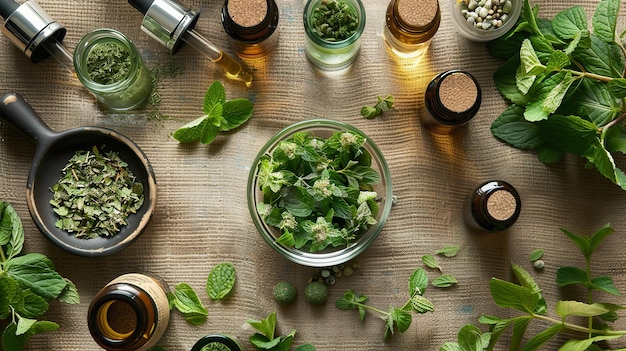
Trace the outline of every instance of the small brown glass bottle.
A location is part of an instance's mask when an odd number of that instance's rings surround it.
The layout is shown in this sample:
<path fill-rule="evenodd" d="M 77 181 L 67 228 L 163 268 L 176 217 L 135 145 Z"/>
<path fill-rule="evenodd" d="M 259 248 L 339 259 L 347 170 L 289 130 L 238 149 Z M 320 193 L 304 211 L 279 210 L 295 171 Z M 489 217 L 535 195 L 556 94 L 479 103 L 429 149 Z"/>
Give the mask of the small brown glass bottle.
<path fill-rule="evenodd" d="M 477 188 L 472 194 L 470 201 L 470 211 L 472 219 L 481 228 L 488 231 L 500 231 L 508 228 L 515 223 L 519 216 L 521 211 L 521 200 L 519 195 L 515 188 L 505 181 L 493 180 L 484 183 Z"/>
<path fill-rule="evenodd" d="M 232 50 L 241 57 L 254 58 L 262 57 L 270 53 L 276 45 L 278 40 L 278 34 L 276 31 L 279 18 L 279 13 L 277 5 L 274 0 L 225 0 L 221 14 L 221 18 L 224 29 L 231 39 Z"/>
<path fill-rule="evenodd" d="M 163 334 L 169 322 L 170 312 L 167 296 L 167 286 L 161 281 L 142 274 L 133 273 L 120 276 L 109 283 L 93 298 L 88 310 L 88 326 L 92 336 L 99 346 L 110 351 L 129 351 L 133 350 L 142 351 L 147 350 L 156 344 Z"/>
<path fill-rule="evenodd" d="M 386 13 L 386 23 L 384 29 L 384 37 L 392 52 L 401 57 L 417 57 L 423 54 L 428 48 L 433 37 L 439 28 L 441 16 L 439 1 L 435 0 L 392 0 L 389 4 Z"/>
<path fill-rule="evenodd" d="M 448 134 L 471 120 L 476 114 L 480 108 L 482 95 L 480 87 L 477 81 L 470 73 L 459 70 L 450 70 L 441 73 L 431 80 L 426 89 L 424 99 L 424 108 L 420 109 L 419 118 L 424 126 L 435 133 Z"/>

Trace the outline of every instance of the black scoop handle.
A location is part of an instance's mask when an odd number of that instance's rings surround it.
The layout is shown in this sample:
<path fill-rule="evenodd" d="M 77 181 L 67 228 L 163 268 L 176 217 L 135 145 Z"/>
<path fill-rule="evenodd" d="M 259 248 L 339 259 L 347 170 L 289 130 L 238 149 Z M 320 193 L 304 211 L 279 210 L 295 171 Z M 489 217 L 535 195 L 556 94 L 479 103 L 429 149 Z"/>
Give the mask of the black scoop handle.
<path fill-rule="evenodd" d="M 9 17 L 13 12 L 15 12 L 20 5 L 16 2 L 13 0 L 0 0 L 0 16 L 4 18 L 5 19 Z"/>
<path fill-rule="evenodd" d="M 154 0 L 128 0 L 129 4 L 135 8 L 137 10 L 144 15 L 145 15 L 148 10 L 152 4 Z"/>
<path fill-rule="evenodd" d="M 56 133 L 51 130 L 29 104 L 21 95 L 14 93 L 8 93 L 0 97 L 0 119 L 12 126 L 38 145 L 46 143 L 53 139 Z"/>

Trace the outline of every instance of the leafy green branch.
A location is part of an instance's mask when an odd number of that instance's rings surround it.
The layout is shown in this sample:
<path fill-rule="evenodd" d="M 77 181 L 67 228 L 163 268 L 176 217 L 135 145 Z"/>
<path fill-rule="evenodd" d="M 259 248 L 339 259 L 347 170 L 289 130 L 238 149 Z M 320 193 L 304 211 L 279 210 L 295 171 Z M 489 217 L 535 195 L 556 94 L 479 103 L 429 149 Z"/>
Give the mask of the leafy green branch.
<path fill-rule="evenodd" d="M 60 326 L 56 323 L 37 319 L 46 313 L 49 307 L 49 301 L 56 300 L 70 304 L 77 304 L 80 300 L 76 286 L 68 279 L 63 277 L 57 272 L 53 263 L 49 258 L 42 254 L 32 253 L 20 255 L 24 242 L 24 232 L 21 220 L 11 205 L 5 202 L 0 202 L 0 319 L 10 319 L 9 323 L 4 330 L 1 337 L 2 349 L 19 351 L 23 349 L 30 338 L 34 335 L 55 330 Z"/>
<path fill-rule="evenodd" d="M 423 296 L 429 283 L 427 274 L 423 268 L 417 268 L 411 275 L 408 282 L 409 294 L 409 298 L 405 304 L 400 307 L 390 306 L 388 311 L 384 311 L 366 304 L 368 298 L 363 295 L 359 295 L 351 290 L 346 291 L 341 298 L 336 301 L 336 307 L 343 310 L 358 310 L 360 319 L 363 323 L 367 310 L 377 313 L 386 321 L 384 337 L 386 339 L 395 333 L 396 330 L 402 333 L 408 330 L 412 322 L 412 316 L 411 312 L 422 314 L 429 312 L 434 312 L 434 307 L 433 303 Z"/>
<path fill-rule="evenodd" d="M 494 81 L 501 95 L 512 103 L 492 124 L 491 131 L 496 138 L 516 148 L 536 151 L 540 160 L 547 164 L 556 162 L 568 153 L 579 155 L 587 160 L 588 165 L 594 167 L 605 177 L 626 190 L 626 174 L 615 165 L 614 153 L 626 153 L 626 130 L 623 123 L 626 116 L 626 63 L 623 37 L 618 39 L 615 33 L 620 4 L 620 0 L 601 0 L 595 10 L 592 21 L 592 31 L 588 28 L 587 17 L 582 7 L 574 6 L 561 11 L 550 20 L 538 17 L 539 7 L 533 7 L 525 0 L 521 16 L 516 27 L 504 36 L 490 43 L 489 51 L 496 56 L 507 60 L 494 74 Z"/>
<path fill-rule="evenodd" d="M 571 300 L 556 301 L 554 312 L 558 318 L 548 316 L 548 305 L 542 295 L 541 290 L 530 274 L 520 266 L 512 264 L 513 272 L 520 284 L 516 284 L 493 277 L 490 282 L 490 293 L 496 305 L 502 308 L 510 308 L 523 313 L 519 316 L 510 318 L 502 318 L 484 315 L 479 318 L 479 322 L 489 326 L 489 332 L 482 332 L 478 326 L 468 324 L 459 331 L 456 342 L 446 342 L 439 351 L 472 351 L 493 350 L 506 330 L 512 329 L 509 350 L 517 350 L 530 351 L 539 349 L 558 334 L 567 330 L 586 334 L 586 338 L 568 340 L 559 349 L 560 351 L 591 350 L 602 350 L 596 343 L 619 338 L 626 335 L 626 330 L 613 330 L 608 324 L 618 319 L 617 311 L 626 309 L 626 306 L 599 302 L 594 302 L 592 292 L 599 291 L 618 296 L 622 296 L 609 276 L 592 276 L 591 256 L 598 247 L 614 230 L 607 225 L 590 236 L 576 235 L 564 229 L 560 229 L 579 249 L 585 259 L 585 267 L 560 267 L 557 271 L 556 281 L 558 286 L 580 285 L 586 289 L 587 302 Z M 549 325 L 540 332 L 526 338 L 528 327 L 533 320 Z M 567 320 L 574 316 L 587 318 L 587 325 L 580 325 Z"/>

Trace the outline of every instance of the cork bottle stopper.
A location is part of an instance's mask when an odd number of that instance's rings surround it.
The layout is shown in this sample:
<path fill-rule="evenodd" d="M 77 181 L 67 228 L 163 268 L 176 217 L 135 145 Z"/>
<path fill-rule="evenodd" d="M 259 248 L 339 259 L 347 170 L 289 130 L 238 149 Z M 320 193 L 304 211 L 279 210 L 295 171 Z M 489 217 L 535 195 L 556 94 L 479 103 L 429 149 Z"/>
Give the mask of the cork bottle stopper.
<path fill-rule="evenodd" d="M 396 7 L 397 5 L 397 12 L 396 14 L 399 20 L 406 26 L 412 28 L 421 28 L 427 26 L 435 20 L 439 6 L 438 0 L 397 0 Z"/>
<path fill-rule="evenodd" d="M 474 105 L 478 97 L 478 88 L 472 78 L 464 73 L 459 72 L 448 75 L 440 82 L 439 89 L 439 98 L 444 107 L 453 112 L 460 113 L 467 111 Z"/>
<path fill-rule="evenodd" d="M 487 211 L 491 217 L 497 220 L 502 221 L 508 220 L 510 218 L 515 214 L 517 207 L 517 202 L 514 196 L 511 192 L 504 190 L 498 190 L 491 194 L 487 200 Z"/>
<path fill-rule="evenodd" d="M 243 27 L 252 27 L 258 25 L 264 20 L 267 14 L 267 0 L 229 0 L 227 6 L 228 14 L 234 22 Z"/>

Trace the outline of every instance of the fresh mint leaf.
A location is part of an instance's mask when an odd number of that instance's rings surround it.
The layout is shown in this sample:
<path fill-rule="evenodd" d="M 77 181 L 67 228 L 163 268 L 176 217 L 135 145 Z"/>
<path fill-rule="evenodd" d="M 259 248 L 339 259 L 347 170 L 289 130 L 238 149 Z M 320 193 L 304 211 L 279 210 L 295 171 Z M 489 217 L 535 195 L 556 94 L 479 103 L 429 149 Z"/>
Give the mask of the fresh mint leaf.
<path fill-rule="evenodd" d="M 188 323 L 195 325 L 203 324 L 207 318 L 208 312 L 198 297 L 194 289 L 189 285 L 185 283 L 181 283 L 177 285 L 172 293 L 168 293 L 168 299 L 173 307 L 177 309 L 183 316 Z"/>
<path fill-rule="evenodd" d="M 237 127 L 248 121 L 252 115 L 253 109 L 253 105 L 249 100 L 241 98 L 232 100 L 226 100 L 224 87 L 219 81 L 215 81 L 207 90 L 203 103 L 203 107 L 204 115 L 184 125 L 176 130 L 173 134 L 173 138 L 182 143 L 189 143 L 199 141 L 204 144 L 209 144 L 215 139 L 220 131 L 228 131 Z"/>
<path fill-rule="evenodd" d="M 240 126 L 249 120 L 253 114 L 253 106 L 252 102 L 247 99 L 241 98 L 226 101 L 223 105 L 223 109 L 222 116 L 224 120 L 220 126 L 220 131 L 228 131 L 236 128 Z"/>
<path fill-rule="evenodd" d="M 456 256 L 460 249 L 460 246 L 456 245 L 452 246 L 448 246 L 443 248 L 436 251 L 435 252 L 436 255 L 442 255 L 449 258 L 452 257 Z"/>
<path fill-rule="evenodd" d="M 540 83 L 539 88 L 528 104 L 524 113 L 524 117 L 530 122 L 534 122 L 548 119 L 548 116 L 556 111 L 561 104 L 562 100 L 570 87 L 576 80 L 569 72 L 560 72 L 553 75 Z"/>
<path fill-rule="evenodd" d="M 24 240 L 24 233 L 21 220 L 16 212 L 11 205 L 5 202 L 0 202 L 0 246 L 4 253 L 6 260 L 8 260 L 20 253 L 22 249 Z"/>
<path fill-rule="evenodd" d="M 543 345 L 564 329 L 564 326 L 561 324 L 556 324 L 535 335 L 535 336 L 528 341 L 524 347 L 524 350 L 536 350 L 540 349 Z"/>
<path fill-rule="evenodd" d="M 64 278 L 67 284 L 63 290 L 58 296 L 57 299 L 61 302 L 69 304 L 76 304 L 80 303 L 80 297 L 76 286 L 73 282 L 66 278 Z"/>
<path fill-rule="evenodd" d="M 615 34 L 618 15 L 619 14 L 620 0 L 601 0 L 597 6 L 592 19 L 593 32 L 598 38 L 607 43 L 613 43 L 615 40 Z"/>
<path fill-rule="evenodd" d="M 618 173 L 619 169 L 616 166 L 613 157 L 603 146 L 599 139 L 596 139 L 589 150 L 583 154 L 587 159 L 599 172 L 601 174 L 614 183 L 625 189 L 626 184 L 622 182 L 618 179 Z"/>
<path fill-rule="evenodd" d="M 194 142 L 199 140 L 203 137 L 203 133 L 206 125 L 210 123 L 206 115 L 189 122 L 178 129 L 174 132 L 173 137 L 178 141 L 183 143 L 187 143 Z"/>
<path fill-rule="evenodd" d="M 56 272 L 53 262 L 42 254 L 30 253 L 25 255 L 13 258 L 5 263 L 4 270 L 19 283 L 22 289 L 29 289 L 34 293 L 47 300 L 55 299 L 63 290 L 67 284 L 65 280 L 60 274 Z"/>
<path fill-rule="evenodd" d="M 591 45 L 589 48 L 582 50 L 578 50 L 573 53 L 571 58 L 584 67 L 584 70 L 591 73 L 612 78 L 622 78 L 622 74 L 624 66 L 624 57 L 620 48 L 616 43 L 606 43 L 593 34 L 591 37 Z"/>
<path fill-rule="evenodd" d="M 530 289 L 496 278 L 492 278 L 490 282 L 490 290 L 495 303 L 499 306 L 505 308 L 513 308 L 523 312 L 532 313 L 538 305 L 540 297 L 539 293 L 535 292 Z"/>
<path fill-rule="evenodd" d="M 546 71 L 550 72 L 555 71 L 559 71 L 570 64 L 570 60 L 568 56 L 562 51 L 557 50 L 550 55 L 549 60 L 546 66 Z"/>
<path fill-rule="evenodd" d="M 556 279 L 557 285 L 561 287 L 574 284 L 586 284 L 587 280 L 587 275 L 585 271 L 577 267 L 560 267 L 557 271 Z"/>
<path fill-rule="evenodd" d="M 458 337 L 459 346 L 462 350 L 471 351 L 479 351 L 484 349 L 483 340 L 482 334 L 478 328 L 470 324 L 468 324 L 461 328 L 458 334 L 457 339 Z"/>
<path fill-rule="evenodd" d="M 220 264 L 219 264 L 212 269 L 208 275 L 206 287 L 209 297 L 214 300 L 220 300 L 228 295 L 234 286 L 236 278 L 236 273 L 233 263 L 225 262 Z"/>
<path fill-rule="evenodd" d="M 558 301 L 555 308 L 557 315 L 564 318 L 572 315 L 577 316 L 587 317 L 598 316 L 609 312 L 609 310 L 604 307 L 600 304 L 588 304 L 577 301 Z"/>
<path fill-rule="evenodd" d="M 532 251 L 530 255 L 530 261 L 533 262 L 542 258 L 544 254 L 544 250 L 542 249 L 536 249 Z"/>
<path fill-rule="evenodd" d="M 597 139 L 597 134 L 598 130 L 596 126 L 590 122 L 582 119 L 576 116 L 568 116 L 552 115 L 549 119 L 543 122 L 539 131 L 539 135 L 545 143 L 561 151 L 575 154 L 582 155 L 592 146 Z"/>
<path fill-rule="evenodd" d="M 521 106 L 527 105 L 529 98 L 519 90 L 517 86 L 516 73 L 520 63 L 519 55 L 516 55 L 507 60 L 504 64 L 499 67 L 494 74 L 494 82 L 498 90 L 502 96 L 509 100 L 514 104 Z"/>
<path fill-rule="evenodd" d="M 522 43 L 520 51 L 520 65 L 522 77 L 532 76 L 536 76 L 540 74 L 545 72 L 545 67 L 540 61 L 529 39 L 525 39 Z M 520 78 L 518 75 L 518 79 Z"/>
<path fill-rule="evenodd" d="M 458 280 L 454 277 L 453 276 L 448 274 L 444 274 L 434 279 L 431 284 L 436 287 L 441 288 L 445 288 L 450 287 L 458 283 Z"/>
<path fill-rule="evenodd" d="M 22 290 L 17 293 L 16 297 L 19 297 L 19 303 L 13 303 L 12 305 L 16 312 L 22 316 L 28 318 L 35 318 L 42 315 L 46 313 L 49 307 L 48 303 L 45 299 L 31 291 L 27 289 L 28 290 Z"/>
<path fill-rule="evenodd" d="M 377 116 L 381 115 L 388 110 L 392 109 L 395 101 L 395 97 L 391 95 L 384 96 L 386 97 L 378 96 L 376 105 L 372 106 L 362 106 L 360 113 L 364 118 L 371 119 Z"/>
<path fill-rule="evenodd" d="M 575 115 L 593 122 L 598 127 L 605 125 L 622 114 L 620 101 L 612 96 L 603 83 L 584 78 L 572 94 L 568 94 L 564 99 L 558 113 L 565 115 Z"/>
<path fill-rule="evenodd" d="M 275 310 L 264 320 L 254 320 L 250 319 L 246 322 L 258 331 L 248 339 L 258 350 L 284 351 L 288 351 L 292 345 L 296 330 L 292 330 L 288 335 L 282 336 L 275 336 L 276 318 Z"/>
<path fill-rule="evenodd" d="M 225 103 L 226 99 L 225 89 L 221 82 L 215 80 L 208 88 L 203 101 L 203 108 L 204 112 L 208 115 L 213 108 L 218 105 L 221 105 Z"/>
<path fill-rule="evenodd" d="M 294 351 L 316 351 L 315 347 L 313 345 L 306 343 L 307 344 L 303 344 L 297 347 Z"/>
<path fill-rule="evenodd" d="M 32 319 L 21 317 L 18 314 L 18 320 L 16 332 L 16 335 L 22 335 L 26 333 L 37 321 L 36 319 Z"/>
<path fill-rule="evenodd" d="M 422 314 L 429 312 L 434 312 L 435 308 L 433 303 L 432 302 L 421 295 L 418 294 L 414 294 L 410 299 L 411 307 L 414 312 Z"/>
<path fill-rule="evenodd" d="M 415 294 L 423 295 L 429 283 L 428 276 L 423 268 L 417 268 L 411 275 L 409 279 L 409 293 L 411 296 Z"/>
<path fill-rule="evenodd" d="M 573 6 L 562 11 L 556 15 L 554 17 L 552 21 L 552 28 L 554 32 L 562 40 L 573 39 L 581 35 L 581 32 L 588 32 L 587 22 L 587 18 L 583 8 L 580 6 Z"/>
<path fill-rule="evenodd" d="M 626 132 L 621 125 L 616 125 L 608 130 L 606 136 L 606 140 L 605 142 L 607 150 L 611 152 L 615 152 L 626 153 Z"/>
<path fill-rule="evenodd" d="M 390 318 L 395 326 L 399 332 L 404 333 L 410 326 L 412 322 L 412 315 L 408 312 L 402 309 L 398 309 L 393 307 L 391 307 L 389 312 Z M 393 325 L 389 330 L 393 335 L 394 331 Z"/>
<path fill-rule="evenodd" d="M 421 258 L 423 264 L 430 268 L 435 269 L 437 269 L 441 271 L 441 268 L 438 263 L 435 257 L 431 255 L 423 255 Z"/>
<path fill-rule="evenodd" d="M 624 78 L 616 78 L 607 83 L 607 87 L 611 95 L 616 98 L 620 99 L 626 97 L 626 79 Z"/>
<path fill-rule="evenodd" d="M 618 296 L 622 295 L 620 291 L 616 287 L 614 283 L 612 278 L 607 276 L 600 276 L 592 279 L 591 284 L 592 288 L 596 290 L 600 290 L 613 295 Z"/>
<path fill-rule="evenodd" d="M 262 320 L 256 320 L 248 319 L 247 322 L 249 324 L 255 329 L 262 335 L 269 340 L 273 340 L 275 336 L 275 329 L 277 320 L 275 311 L 267 315 L 269 316 Z"/>
<path fill-rule="evenodd" d="M 540 128 L 538 124 L 527 121 L 523 115 L 524 111 L 522 107 L 515 105 L 511 105 L 501 113 L 499 117 L 491 124 L 491 133 L 497 138 L 519 149 L 535 149 L 545 144 L 539 134 Z"/>

